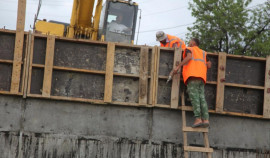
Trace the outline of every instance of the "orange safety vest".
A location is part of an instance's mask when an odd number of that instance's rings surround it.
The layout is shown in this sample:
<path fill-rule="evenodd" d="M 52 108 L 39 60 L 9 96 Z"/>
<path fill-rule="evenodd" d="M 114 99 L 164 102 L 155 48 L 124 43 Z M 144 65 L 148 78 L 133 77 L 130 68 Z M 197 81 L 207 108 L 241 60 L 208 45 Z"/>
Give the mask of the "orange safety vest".
<path fill-rule="evenodd" d="M 181 47 L 183 51 L 184 50 L 186 49 L 186 45 L 185 45 L 184 41 L 183 41 L 179 38 L 175 36 L 169 35 L 167 34 L 168 41 L 164 46 L 164 44 L 160 42 L 160 46 L 163 47 L 168 47 L 172 48 L 172 46 L 176 43 L 177 43 L 177 47 Z"/>
<path fill-rule="evenodd" d="M 206 83 L 207 73 L 206 57 L 207 53 L 198 47 L 196 46 L 194 47 L 186 47 L 191 51 L 192 57 L 192 59 L 185 65 L 183 67 L 182 76 L 183 74 L 184 83 L 186 84 L 188 83 L 186 83 L 189 77 L 195 77 L 202 78 L 204 82 L 205 83 Z M 184 52 L 183 55 L 183 60 L 186 56 L 186 52 Z"/>

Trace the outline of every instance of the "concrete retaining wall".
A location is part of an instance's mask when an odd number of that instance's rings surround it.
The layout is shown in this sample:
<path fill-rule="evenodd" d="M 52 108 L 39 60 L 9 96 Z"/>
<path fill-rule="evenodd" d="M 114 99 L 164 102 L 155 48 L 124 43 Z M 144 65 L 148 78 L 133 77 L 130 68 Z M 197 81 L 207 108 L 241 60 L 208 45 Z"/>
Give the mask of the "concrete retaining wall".
<path fill-rule="evenodd" d="M 36 99 L 29 98 L 24 100 L 20 97 L 8 96 L 0 95 L 0 154 L 0 158 L 27 158 L 31 157 L 36 158 L 48 158 L 63 157 L 82 158 L 86 157 L 95 158 L 177 158 L 183 157 L 182 152 L 181 111 L 162 109 L 158 109 L 129 107 L 106 105 L 93 105 L 84 103 Z M 270 120 L 233 117 L 218 115 L 210 115 L 211 126 L 209 134 L 210 145 L 215 149 L 213 156 L 215 158 L 237 158 L 242 157 L 247 158 L 270 157 Z M 202 146 L 203 142 L 202 134 L 198 133 L 188 134 L 189 140 L 188 144 Z M 201 153 L 191 153 L 191 158 L 199 158 L 203 157 Z M 191 124 L 193 120 L 191 113 L 188 113 L 188 124 Z"/>

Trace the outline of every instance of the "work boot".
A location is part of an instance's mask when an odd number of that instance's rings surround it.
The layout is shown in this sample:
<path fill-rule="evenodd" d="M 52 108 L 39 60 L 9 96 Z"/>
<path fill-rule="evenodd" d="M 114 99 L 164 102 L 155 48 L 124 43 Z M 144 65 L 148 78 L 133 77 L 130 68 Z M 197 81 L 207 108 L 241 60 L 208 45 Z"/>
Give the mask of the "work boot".
<path fill-rule="evenodd" d="M 203 123 L 201 118 L 196 118 L 193 125 L 192 124 L 192 128 L 194 128 L 202 126 Z"/>
<path fill-rule="evenodd" d="M 203 120 L 202 123 L 202 127 L 206 128 L 209 127 L 210 123 L 209 124 L 209 120 Z"/>

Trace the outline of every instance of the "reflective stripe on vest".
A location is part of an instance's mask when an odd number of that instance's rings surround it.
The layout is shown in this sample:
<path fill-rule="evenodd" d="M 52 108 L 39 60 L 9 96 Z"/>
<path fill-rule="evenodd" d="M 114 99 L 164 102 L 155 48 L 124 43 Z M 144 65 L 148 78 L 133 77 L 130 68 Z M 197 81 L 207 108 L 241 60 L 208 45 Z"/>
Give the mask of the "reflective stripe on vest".
<path fill-rule="evenodd" d="M 205 60 L 206 62 L 205 58 L 206 56 L 205 55 L 205 51 L 203 51 L 203 59 L 195 59 L 193 53 L 191 53 L 192 55 L 192 59 L 190 59 L 196 61 L 200 61 L 203 62 L 206 66 L 206 64 Z"/>
<path fill-rule="evenodd" d="M 178 41 L 178 39 L 172 39 L 170 40 L 169 41 L 169 46 L 172 47 L 171 44 L 171 42 L 175 40 Z"/>

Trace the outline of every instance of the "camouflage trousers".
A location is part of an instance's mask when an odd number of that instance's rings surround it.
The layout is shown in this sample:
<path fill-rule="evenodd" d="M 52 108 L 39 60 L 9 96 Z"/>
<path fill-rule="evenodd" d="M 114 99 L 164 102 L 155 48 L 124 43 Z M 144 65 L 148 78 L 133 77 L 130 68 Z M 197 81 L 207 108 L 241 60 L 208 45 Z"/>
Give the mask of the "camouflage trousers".
<path fill-rule="evenodd" d="M 209 118 L 208 107 L 207 103 L 205 99 L 204 88 L 204 82 L 200 80 L 189 80 L 187 86 L 187 92 L 191 101 L 192 106 L 193 108 L 194 116 L 197 118 L 201 118 L 205 120 L 208 120 Z"/>

